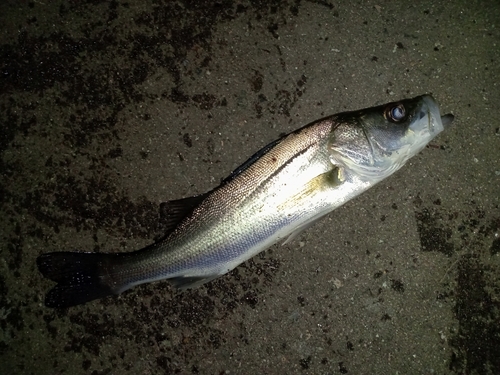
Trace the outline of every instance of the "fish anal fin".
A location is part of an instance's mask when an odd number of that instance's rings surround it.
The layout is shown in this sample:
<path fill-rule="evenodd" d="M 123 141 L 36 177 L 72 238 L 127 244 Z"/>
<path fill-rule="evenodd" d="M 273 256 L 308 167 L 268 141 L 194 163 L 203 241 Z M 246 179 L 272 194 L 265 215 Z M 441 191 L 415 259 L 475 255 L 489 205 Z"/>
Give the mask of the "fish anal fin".
<path fill-rule="evenodd" d="M 181 276 L 167 279 L 175 288 L 183 290 L 196 288 L 220 276 L 219 274 L 215 275 L 193 276 Z"/>

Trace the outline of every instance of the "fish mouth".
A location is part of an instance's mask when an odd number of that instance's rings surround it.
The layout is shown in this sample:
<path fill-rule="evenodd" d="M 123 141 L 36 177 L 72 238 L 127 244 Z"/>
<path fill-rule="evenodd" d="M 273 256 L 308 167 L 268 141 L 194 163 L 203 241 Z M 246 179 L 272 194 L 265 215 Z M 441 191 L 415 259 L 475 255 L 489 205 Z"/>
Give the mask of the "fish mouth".
<path fill-rule="evenodd" d="M 448 114 L 441 116 L 441 114 L 437 102 L 429 95 L 424 95 L 423 100 L 427 109 L 426 113 L 421 113 L 421 117 L 427 115 L 429 119 L 429 131 L 436 135 L 442 131 L 450 127 L 454 119 L 454 115 Z"/>
<path fill-rule="evenodd" d="M 441 121 L 444 128 L 444 129 L 448 129 L 452 124 L 452 123 L 454 120 L 455 116 L 452 114 L 447 114 L 443 116 L 441 116 Z"/>

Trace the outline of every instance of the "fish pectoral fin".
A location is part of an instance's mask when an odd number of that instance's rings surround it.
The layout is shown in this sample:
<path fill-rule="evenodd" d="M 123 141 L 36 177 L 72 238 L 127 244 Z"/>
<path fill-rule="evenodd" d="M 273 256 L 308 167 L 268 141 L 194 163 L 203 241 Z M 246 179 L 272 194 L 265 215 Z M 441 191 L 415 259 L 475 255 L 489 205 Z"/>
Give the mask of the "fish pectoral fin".
<path fill-rule="evenodd" d="M 193 276 L 181 276 L 168 279 L 168 283 L 169 282 L 176 288 L 183 290 L 196 288 L 220 276 L 220 273 L 215 275 Z"/>
<path fill-rule="evenodd" d="M 309 197 L 325 190 L 330 189 L 339 185 L 344 181 L 343 170 L 337 166 L 333 166 L 332 169 L 313 178 L 303 185 L 302 189 L 291 199 L 300 199 L 305 197 Z"/>
<path fill-rule="evenodd" d="M 160 222 L 166 235 L 175 229 L 180 222 L 194 211 L 194 209 L 211 193 L 207 193 L 176 200 L 167 201 L 160 204 Z"/>
<path fill-rule="evenodd" d="M 297 192 L 278 207 L 281 210 L 285 210 L 290 205 L 295 207 L 303 202 L 308 202 L 314 200 L 312 198 L 317 194 L 321 194 L 330 189 L 334 188 L 343 183 L 344 179 L 342 169 L 334 165 L 332 169 L 313 178 L 301 186 Z"/>
<path fill-rule="evenodd" d="M 304 185 L 303 189 L 297 194 L 287 203 L 297 204 L 298 200 L 308 199 L 315 194 L 339 185 L 344 181 L 343 173 L 342 169 L 336 166 L 331 170 L 329 171 L 317 176 Z M 293 231 L 283 243 L 282 245 L 286 245 L 294 239 L 301 233 L 310 227 L 314 225 L 317 221 L 323 217 L 323 215 L 312 218 L 309 222 L 304 223 Z"/>

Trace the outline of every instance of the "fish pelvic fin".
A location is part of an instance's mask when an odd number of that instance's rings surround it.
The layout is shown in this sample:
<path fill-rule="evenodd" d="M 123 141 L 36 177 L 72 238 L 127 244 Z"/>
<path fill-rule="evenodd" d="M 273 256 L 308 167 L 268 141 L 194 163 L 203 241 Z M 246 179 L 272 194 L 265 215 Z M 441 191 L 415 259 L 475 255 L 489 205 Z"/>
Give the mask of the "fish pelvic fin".
<path fill-rule="evenodd" d="M 58 284 L 49 291 L 45 298 L 45 306 L 52 308 L 65 308 L 81 304 L 108 296 L 118 294 L 123 290 L 127 289 L 126 285 L 114 285 L 110 283 L 108 275 L 110 268 L 120 264 L 121 254 L 97 253 L 59 252 L 55 252 L 40 255 L 37 259 L 38 268 L 42 275 L 47 278 L 58 283 Z"/>

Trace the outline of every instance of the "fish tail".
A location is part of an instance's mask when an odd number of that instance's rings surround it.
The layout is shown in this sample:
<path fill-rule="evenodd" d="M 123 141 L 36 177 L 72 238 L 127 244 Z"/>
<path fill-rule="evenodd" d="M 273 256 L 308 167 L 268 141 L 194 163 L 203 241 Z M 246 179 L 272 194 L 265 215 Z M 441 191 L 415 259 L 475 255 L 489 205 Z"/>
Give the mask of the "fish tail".
<path fill-rule="evenodd" d="M 110 276 L 122 262 L 122 254 L 104 253 L 54 252 L 40 255 L 37 259 L 38 270 L 47 278 L 59 283 L 47 293 L 45 300 L 45 306 L 53 308 L 64 308 L 88 302 L 97 299 L 112 295 L 116 295 L 128 288 L 123 281 L 122 284 L 110 281 Z"/>

